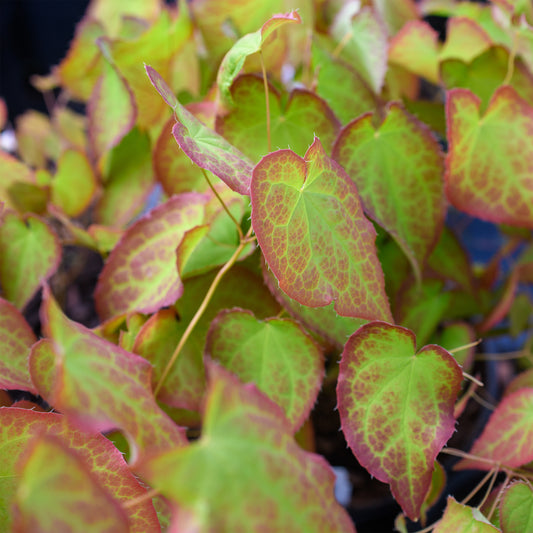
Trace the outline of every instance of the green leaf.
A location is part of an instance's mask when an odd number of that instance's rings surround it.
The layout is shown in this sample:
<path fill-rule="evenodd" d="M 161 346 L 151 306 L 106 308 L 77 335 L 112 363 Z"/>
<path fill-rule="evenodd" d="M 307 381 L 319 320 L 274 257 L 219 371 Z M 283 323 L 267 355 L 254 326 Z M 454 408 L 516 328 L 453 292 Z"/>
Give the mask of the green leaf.
<path fill-rule="evenodd" d="M 458 469 L 467 469 L 490 470 L 495 464 L 512 468 L 516 468 L 533 461 L 533 388 L 522 388 L 505 397 L 493 412 L 481 435 L 477 438 L 472 447 L 470 454 L 478 457 L 481 459 L 463 459 L 454 467 Z"/>
<path fill-rule="evenodd" d="M 488 108 L 481 118 L 479 113 L 480 99 L 466 89 L 453 89 L 447 93 L 447 115 L 449 148 L 445 178 L 447 195 L 451 203 L 459 209 L 479 218 L 493 222 L 533 228 L 533 190 L 530 183 L 531 170 L 528 164 L 533 156 L 533 139 L 530 134 L 533 121 L 533 110 L 510 86 L 502 86 L 494 93 Z"/>
<path fill-rule="evenodd" d="M 203 363 L 203 355 L 207 333 L 211 323 L 221 309 L 237 307 L 250 309 L 259 319 L 276 315 L 279 311 L 279 307 L 262 282 L 261 278 L 240 266 L 234 266 L 225 276 L 222 284 L 218 287 L 206 309 L 160 390 L 157 399 L 171 406 L 199 411 L 205 390 L 205 371 Z M 154 369 L 152 380 L 154 385 L 158 382 L 166 365 L 184 332 L 197 310 L 199 303 L 205 296 L 215 276 L 214 271 L 185 281 L 183 296 L 177 301 L 178 320 L 174 310 L 162 310 L 152 316 L 138 334 L 133 349 L 134 353 L 140 354 L 151 362 Z"/>
<path fill-rule="evenodd" d="M 350 64 L 335 58 L 323 48 L 321 41 L 314 39 L 312 46 L 312 63 L 317 85 L 316 94 L 325 100 L 339 119 L 345 124 L 364 113 L 375 109 L 377 104 L 374 93 L 357 72 Z"/>
<path fill-rule="evenodd" d="M 59 265 L 61 257 L 61 248 L 58 237 L 45 221 L 36 216 L 32 215 L 22 218 L 13 212 L 6 212 L 0 222 L 0 283 L 5 298 L 11 302 L 19 309 L 23 309 L 44 282 L 55 272 Z"/>
<path fill-rule="evenodd" d="M 109 62 L 106 56 L 102 74 L 95 85 L 88 103 L 87 111 L 88 119 L 88 136 L 91 149 L 96 160 L 100 166 L 102 158 L 111 148 L 117 145 L 124 136 L 131 130 L 135 123 L 137 114 L 137 109 L 133 94 L 126 81 L 122 76 L 115 65 Z"/>
<path fill-rule="evenodd" d="M 179 102 L 170 88 L 159 74 L 151 67 L 147 65 L 146 70 L 151 82 L 164 100 L 174 111 L 179 122 L 175 124 L 172 131 L 177 143 L 192 161 L 202 168 L 210 171 L 224 181 L 231 189 L 244 195 L 248 196 L 253 165 L 246 157 L 220 135 L 208 128 L 183 106 Z"/>
<path fill-rule="evenodd" d="M 498 46 L 489 49 L 469 62 L 453 59 L 444 61 L 441 66 L 441 75 L 443 82 L 447 88 L 462 88 L 469 89 L 480 98 L 482 111 L 486 109 L 496 89 L 501 86 L 506 76 L 509 66 L 509 53 L 505 48 Z M 516 59 L 513 65 L 513 72 L 509 83 L 529 105 L 533 105 L 533 76 L 524 65 L 520 59 Z"/>
<path fill-rule="evenodd" d="M 87 208 L 91 202 L 96 191 L 97 183 L 94 173 L 87 157 L 84 153 L 76 149 L 70 149 L 63 152 L 57 162 L 57 171 L 52 182 L 51 200 L 58 207 L 69 217 L 76 217 L 83 213 Z"/>
<path fill-rule="evenodd" d="M 271 84 L 269 87 L 271 140 L 272 146 L 279 148 L 290 148 L 302 157 L 314 139 L 313 132 L 329 150 L 341 125 L 327 104 L 315 94 L 303 89 L 293 89 L 286 105 L 282 107 L 280 95 Z M 264 155 L 269 152 L 268 145 L 264 87 L 261 79 L 254 75 L 241 75 L 230 89 L 235 108 L 223 117 L 217 119 L 216 127 L 218 132 L 231 143 L 254 161 L 258 161 Z"/>
<path fill-rule="evenodd" d="M 37 340 L 31 328 L 16 307 L 0 297 L 0 389 L 26 390 L 34 394 L 37 392 L 31 380 L 28 368 L 28 359 L 31 347 Z"/>
<path fill-rule="evenodd" d="M 30 168 L 20 161 L 2 150 L 0 150 L 0 174 L 2 177 L 0 181 L 0 196 L 6 208 L 16 208 L 15 204 L 11 198 L 9 192 L 12 187 L 17 184 L 35 185 L 35 180 L 34 173 Z"/>
<path fill-rule="evenodd" d="M 13 509 L 13 531 L 84 531 L 98 533 L 127 533 L 129 529 L 126 515 L 120 506 L 86 469 L 82 461 L 57 438 L 50 436 L 42 436 L 31 443 L 26 451 L 26 455 L 19 468 L 19 481 Z"/>
<path fill-rule="evenodd" d="M 233 82 L 243 67 L 245 60 L 248 56 L 261 51 L 264 44 L 268 37 L 278 28 L 287 23 L 302 23 L 299 14 L 295 11 L 284 14 L 276 14 L 264 23 L 260 29 L 252 33 L 247 33 L 237 41 L 225 55 L 219 67 L 217 78 L 217 84 L 220 94 L 223 103 L 230 106 L 233 102 L 232 94 L 230 92 L 230 88 Z"/>
<path fill-rule="evenodd" d="M 152 156 L 155 175 L 157 179 L 161 184 L 165 193 L 169 196 L 186 192 L 204 192 L 209 188 L 201 169 L 196 165 L 192 164 L 190 159 L 180 148 L 177 144 L 172 134 L 172 128 L 175 122 L 175 118 L 171 117 L 164 125 L 154 147 L 154 151 Z"/>
<path fill-rule="evenodd" d="M 108 439 L 98 433 L 87 433 L 68 423 L 65 417 L 56 413 L 42 413 L 27 409 L 11 408 L 2 408 L 0 412 L 0 444 L 3 454 L 0 470 L 0 522 L 5 530 L 9 530 L 10 518 L 8 514 L 19 483 L 15 466 L 28 452 L 28 445 L 36 436 L 43 435 L 60 439 L 64 447 L 68 448 L 68 453 L 75 454 L 91 477 L 111 495 L 116 503 L 124 504 L 129 500 L 146 494 L 146 489 L 140 484 L 123 459 L 122 455 Z M 148 531 L 158 531 L 158 522 L 156 514 L 150 500 L 145 500 L 134 507 L 124 508 L 128 517 L 131 533 L 144 533 Z M 58 477 L 50 475 L 52 484 L 64 483 L 64 475 L 68 475 L 68 470 L 61 470 Z M 49 510 L 51 514 L 61 513 L 61 509 L 56 502 L 52 502 Z M 83 525 L 76 530 L 86 531 Z M 42 473 L 49 469 L 45 466 Z M 48 486 L 42 492 L 48 492 Z M 42 475 L 38 472 L 36 478 Z"/>
<path fill-rule="evenodd" d="M 475 508 L 458 503 L 452 496 L 448 496 L 446 509 L 442 518 L 434 529 L 434 533 L 449 533 L 453 531 L 455 533 L 496 533 L 500 530 L 495 527 Z"/>
<path fill-rule="evenodd" d="M 437 345 L 428 345 L 415 354 L 416 343 L 414 334 L 409 329 L 380 322 L 373 322 L 363 326 L 350 338 L 345 347 L 340 365 L 337 396 L 342 428 L 349 446 L 362 466 L 379 480 L 390 484 L 393 495 L 409 518 L 415 520 L 419 517 L 422 504 L 430 487 L 435 458 L 454 431 L 455 420 L 453 414 L 454 406 L 462 381 L 461 370 L 452 355 Z"/>
<path fill-rule="evenodd" d="M 335 40 L 340 43 L 347 39 L 346 43 L 342 49 L 341 56 L 354 66 L 356 70 L 374 91 L 378 95 L 382 89 L 387 68 L 387 28 L 379 16 L 372 7 L 366 6 L 361 7 L 359 2 L 347 2 L 336 16 L 331 28 L 331 32 Z"/>
<path fill-rule="evenodd" d="M 175 528 L 182 530 L 192 527 L 200 531 L 217 530 L 236 531 L 246 524 L 247 531 L 299 531 L 314 532 L 331 531 L 354 532 L 353 524 L 347 513 L 335 500 L 333 494 L 334 475 L 322 457 L 303 451 L 296 443 L 281 409 L 251 385 L 244 386 L 225 370 L 212 363 L 208 367 L 209 384 L 201 439 L 182 449 L 163 454 L 141 465 L 139 473 L 180 511 L 174 515 Z"/>
<path fill-rule="evenodd" d="M 303 158 L 288 150 L 281 150 L 265 156 L 254 169 L 251 191 L 252 207 L 252 225 L 267 262 L 280 284 L 280 288 L 299 303 L 313 307 L 325 306 L 335 301 L 335 310 L 341 315 L 369 319 L 381 318 L 389 320 L 391 316 L 384 288 L 383 276 L 375 248 L 375 230 L 363 214 L 356 187 L 340 166 L 326 155 L 317 137 Z"/>
<path fill-rule="evenodd" d="M 301 323 L 309 330 L 317 335 L 321 344 L 331 347 L 337 350 L 342 350 L 349 336 L 367 321 L 366 320 L 341 316 L 336 313 L 333 303 L 324 307 L 310 307 L 303 305 L 291 298 L 279 288 L 278 282 L 270 270 L 265 266 L 263 270 L 264 279 L 267 286 L 276 299 L 294 319 Z"/>
<path fill-rule="evenodd" d="M 533 530 L 533 493 L 530 486 L 523 482 L 518 482 L 512 484 L 504 491 L 500 505 L 500 522 L 503 533 L 524 532 L 528 532 Z"/>
<path fill-rule="evenodd" d="M 445 325 L 437 338 L 438 340 L 434 343 L 443 347 L 449 351 L 454 351 L 453 355 L 464 371 L 469 372 L 474 362 L 475 350 L 475 346 L 455 352 L 455 349 L 475 342 L 477 337 L 474 328 L 469 324 L 465 322 L 458 322 Z"/>
<path fill-rule="evenodd" d="M 383 122 L 377 127 L 373 124 L 373 115 L 367 114 L 353 121 L 341 131 L 333 150 L 333 158 L 342 165 L 357 187 L 366 213 L 393 236 L 410 260 L 416 275 L 419 280 L 424 263 L 439 236 L 444 221 L 445 209 L 443 193 L 443 157 L 438 144 L 428 128 L 413 116 L 404 111 L 399 104 L 391 103 L 388 108 Z"/>
<path fill-rule="evenodd" d="M 204 218 L 204 206 L 207 198 L 202 195 L 193 193 L 186 193 L 173 197 L 150 212 L 128 228 L 118 245 L 112 251 L 102 271 L 94 293 L 97 309 L 101 317 L 108 318 L 123 313 L 134 311 L 149 313 L 153 312 L 164 306 L 173 304 L 182 293 L 182 283 L 177 272 L 176 261 L 176 250 L 186 231 L 202 223 Z"/>
<path fill-rule="evenodd" d="M 205 355 L 220 363 L 226 368 L 237 375 L 242 382 L 254 382 L 256 386 L 283 409 L 293 432 L 296 432 L 307 418 L 316 400 L 323 376 L 322 354 L 320 348 L 297 323 L 286 319 L 277 319 L 257 320 L 252 312 L 239 309 L 233 309 L 220 312 L 211 325 L 206 341 Z"/>
<path fill-rule="evenodd" d="M 154 184 L 154 175 L 152 163 L 151 145 L 149 135 L 134 127 L 111 151 L 102 177 L 104 182 L 103 192 L 95 207 L 95 218 L 98 223 L 115 228 L 123 228 L 141 211 Z"/>
<path fill-rule="evenodd" d="M 30 372 L 39 392 L 48 402 L 82 427 L 91 431 L 107 431 L 118 428 L 124 431 L 130 445 L 132 461 L 136 461 L 140 453 L 146 455 L 185 444 L 184 434 L 157 406 L 151 388 L 151 366 L 146 360 L 99 337 L 83 326 L 67 319 L 62 313 L 50 294 L 46 289 L 43 298 L 42 318 L 45 333 L 49 338 L 44 346 L 39 343 L 30 356 Z"/>

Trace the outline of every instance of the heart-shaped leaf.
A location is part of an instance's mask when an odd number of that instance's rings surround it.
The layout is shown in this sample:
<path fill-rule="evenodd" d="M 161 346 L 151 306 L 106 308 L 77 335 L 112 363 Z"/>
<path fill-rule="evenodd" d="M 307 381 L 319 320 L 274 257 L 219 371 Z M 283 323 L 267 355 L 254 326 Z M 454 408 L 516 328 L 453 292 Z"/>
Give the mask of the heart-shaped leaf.
<path fill-rule="evenodd" d="M 377 258 L 375 246 L 375 230 L 363 213 L 356 187 L 340 166 L 326 155 L 317 137 L 302 159 L 290 150 L 281 150 L 265 156 L 254 169 L 251 191 L 252 207 L 252 225 L 267 262 L 277 279 L 282 290 L 302 304 L 314 307 L 327 305 L 334 301 L 336 310 L 340 315 L 361 318 L 391 320 L 381 267 Z"/>
<path fill-rule="evenodd" d="M 28 367 L 28 359 L 31 347 L 37 340 L 32 330 L 18 309 L 6 300 L 0 298 L 0 389 L 7 389 L 26 390 L 35 394 L 37 392 L 31 380 Z"/>
<path fill-rule="evenodd" d="M 38 290 L 42 283 L 46 280 L 55 272 L 59 265 L 61 257 L 61 247 L 58 237 L 45 221 L 34 215 L 22 218 L 13 212 L 6 212 L 0 222 L 0 282 L 4 297 L 15 305 L 18 309 L 22 309 Z"/>
<path fill-rule="evenodd" d="M 484 115 L 480 117 L 480 99 L 466 89 L 454 89 L 449 91 L 446 106 L 448 129 L 449 150 L 446 163 L 446 193 L 451 203 L 459 209 L 479 218 L 493 222 L 533 228 L 533 190 L 531 183 L 533 152 L 533 139 L 530 133 L 533 123 L 533 110 L 510 86 L 503 86 L 496 90 Z"/>
<path fill-rule="evenodd" d="M 37 436 L 44 435 L 59 438 L 70 454 L 75 454 L 93 479 L 107 491 L 117 503 L 125 504 L 129 500 L 146 494 L 146 490 L 138 481 L 125 462 L 123 457 L 112 442 L 99 433 L 86 433 L 69 423 L 65 417 L 56 413 L 41 413 L 31 409 L 5 408 L 0 410 L 0 445 L 3 451 L 3 458 L 0 468 L 0 522 L 5 529 L 9 530 L 10 518 L 8 514 L 19 481 L 16 474 L 16 465 L 27 453 L 28 444 Z M 158 531 L 158 518 L 149 499 L 133 507 L 125 508 L 131 533 L 144 533 L 148 531 Z M 61 470 L 57 481 L 53 475 L 49 477 L 54 484 L 62 482 L 66 470 Z M 48 510 L 58 518 L 52 510 L 62 511 L 55 502 Z M 85 531 L 82 524 L 76 529 Z"/>
<path fill-rule="evenodd" d="M 279 93 L 270 84 L 269 88 L 270 112 L 270 124 L 271 146 L 279 148 L 290 148 L 299 155 L 303 155 L 314 139 L 313 132 L 329 150 L 340 128 L 340 124 L 327 104 L 314 93 L 303 89 L 296 89 L 292 91 L 285 106 L 281 105 Z M 241 75 L 230 88 L 235 108 L 223 117 L 217 118 L 216 128 L 219 133 L 254 161 L 258 161 L 263 155 L 269 152 L 268 145 L 264 87 L 261 79 L 253 75 Z"/>
<path fill-rule="evenodd" d="M 363 326 L 347 341 L 340 364 L 337 396 L 342 428 L 348 444 L 361 464 L 377 479 L 390 484 L 393 495 L 409 518 L 416 520 L 431 483 L 435 458 L 454 431 L 455 420 L 453 414 L 454 404 L 461 386 L 462 372 L 452 355 L 437 345 L 428 345 L 415 354 L 416 343 L 414 334 L 409 329 L 380 322 L 373 322 Z"/>
<path fill-rule="evenodd" d="M 176 265 L 176 250 L 187 230 L 203 223 L 204 215 L 204 206 L 208 198 L 191 192 L 172 197 L 130 226 L 110 255 L 101 274 L 94 294 L 97 308 L 101 317 L 108 318 L 123 313 L 134 311 L 150 313 L 175 302 L 182 292 L 182 283 L 179 277 Z"/>
<path fill-rule="evenodd" d="M 481 460 L 471 459 L 461 460 L 454 468 L 461 469 L 476 469 L 488 471 L 496 464 L 512 468 L 516 468 L 533 461 L 533 388 L 522 388 L 505 397 L 493 412 L 482 433 L 473 444 L 470 455 L 478 456 Z"/>
<path fill-rule="evenodd" d="M 99 337 L 83 326 L 66 319 L 46 288 L 44 292 L 42 315 L 45 333 L 49 338 L 35 346 L 30 357 L 30 372 L 39 392 L 48 402 L 77 423 L 91 431 L 107 431 L 118 428 L 124 430 L 130 443 L 133 463 L 140 453 L 149 454 L 185 443 L 184 433 L 157 407 L 151 388 L 151 365 L 145 360 Z"/>
<path fill-rule="evenodd" d="M 399 104 L 389 104 L 384 121 L 376 128 L 373 123 L 374 115 L 366 114 L 352 122 L 342 130 L 335 144 L 332 157 L 341 164 L 357 186 L 366 213 L 392 235 L 409 258 L 419 280 L 426 259 L 437 240 L 444 220 L 445 210 L 443 191 L 443 158 L 438 144 L 428 128 L 414 117 L 403 110 Z"/>
<path fill-rule="evenodd" d="M 146 66 L 146 71 L 152 83 L 161 96 L 176 114 L 178 121 L 173 128 L 173 134 L 178 144 L 191 160 L 200 167 L 210 171 L 224 181 L 231 189 L 248 196 L 253 165 L 245 156 L 221 136 L 207 127 L 183 106 L 179 102 L 170 88 L 159 74 L 151 66 Z"/>
<path fill-rule="evenodd" d="M 238 309 L 233 309 L 220 312 L 210 326 L 205 349 L 206 355 L 219 362 L 226 368 L 236 374 L 242 382 L 254 382 L 261 391 L 283 408 L 292 429 L 295 433 L 308 416 L 317 396 L 323 377 L 322 355 L 319 347 L 297 323 L 286 319 L 268 319 L 263 321 L 257 320 L 251 312 Z"/>
<path fill-rule="evenodd" d="M 175 506 L 174 527 L 180 531 L 192 525 L 198 531 L 219 530 L 236 531 L 245 524 L 248 531 L 299 531 L 314 532 L 331 531 L 354 532 L 353 524 L 347 513 L 335 500 L 333 494 L 334 475 L 322 457 L 303 451 L 296 443 L 281 409 L 252 385 L 243 386 L 236 378 L 212 362 L 208 368 L 209 385 L 201 439 L 185 448 L 160 455 L 142 465 L 139 470 L 145 479 Z M 231 483 L 227 477 L 231 471 Z"/>

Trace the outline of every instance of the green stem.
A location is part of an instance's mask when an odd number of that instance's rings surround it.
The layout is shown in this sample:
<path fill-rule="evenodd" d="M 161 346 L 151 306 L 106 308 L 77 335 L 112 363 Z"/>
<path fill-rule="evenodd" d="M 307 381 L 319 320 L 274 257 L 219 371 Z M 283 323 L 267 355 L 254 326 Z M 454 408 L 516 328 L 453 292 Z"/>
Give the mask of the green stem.
<path fill-rule="evenodd" d="M 271 145 L 271 132 L 270 113 L 269 96 L 268 83 L 264 61 L 263 57 L 262 50 L 260 50 L 260 58 L 262 71 L 265 94 L 266 110 L 267 135 L 268 147 L 268 152 L 272 152 Z"/>
<path fill-rule="evenodd" d="M 244 237 L 239 223 L 232 214 L 227 206 L 213 185 L 204 169 L 200 167 L 209 186 L 214 194 L 217 198 L 224 209 L 235 225 L 237 229 L 239 236 L 240 241 L 242 241 Z"/>
<path fill-rule="evenodd" d="M 246 235 L 242 240 L 232 256 L 223 266 L 219 271 L 210 286 L 202 302 L 191 321 L 188 325 L 171 357 L 164 370 L 154 390 L 154 396 L 157 397 L 171 369 L 175 363 L 185 344 L 189 338 L 200 319 L 204 313 L 215 291 L 223 277 L 230 269 L 234 265 L 245 246 L 249 243 L 252 230 L 251 226 Z"/>

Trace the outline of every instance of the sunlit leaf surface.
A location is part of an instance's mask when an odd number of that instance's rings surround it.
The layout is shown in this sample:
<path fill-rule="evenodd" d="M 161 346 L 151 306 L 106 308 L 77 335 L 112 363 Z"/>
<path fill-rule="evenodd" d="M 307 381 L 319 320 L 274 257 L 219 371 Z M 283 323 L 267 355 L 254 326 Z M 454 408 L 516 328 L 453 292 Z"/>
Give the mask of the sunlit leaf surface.
<path fill-rule="evenodd" d="M 533 492 L 529 484 L 522 482 L 517 482 L 508 487 L 503 494 L 500 506 L 500 521 L 503 533 L 524 532 L 528 532 L 533 530 Z"/>
<path fill-rule="evenodd" d="M 454 431 L 455 422 L 453 410 L 462 379 L 462 373 L 453 356 L 437 345 L 427 345 L 416 353 L 415 336 L 409 329 L 380 322 L 373 322 L 363 326 L 350 338 L 345 347 L 340 365 L 337 395 L 342 428 L 350 447 L 361 464 L 379 480 L 390 484 L 393 495 L 409 518 L 416 520 L 430 485 L 435 458 Z"/>

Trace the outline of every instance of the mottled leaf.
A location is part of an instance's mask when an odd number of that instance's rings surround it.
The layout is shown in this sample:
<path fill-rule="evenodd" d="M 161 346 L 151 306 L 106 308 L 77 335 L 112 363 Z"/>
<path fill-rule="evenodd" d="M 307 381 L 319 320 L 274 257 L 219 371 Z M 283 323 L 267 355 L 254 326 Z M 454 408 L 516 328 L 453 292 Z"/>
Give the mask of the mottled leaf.
<path fill-rule="evenodd" d="M 103 66 L 103 71 L 92 92 L 87 106 L 88 122 L 88 137 L 93 156 L 99 164 L 105 153 L 118 144 L 123 137 L 129 132 L 135 123 L 137 112 L 136 104 L 132 93 L 126 81 L 113 63 L 106 59 Z"/>
<path fill-rule="evenodd" d="M 346 42 L 340 55 L 351 63 L 376 94 L 379 94 L 383 85 L 387 66 L 387 28 L 379 16 L 371 6 L 363 6 L 358 2 L 347 2 L 337 15 L 331 27 L 331 33 L 337 42 Z"/>
<path fill-rule="evenodd" d="M 324 307 L 309 307 L 301 304 L 291 298 L 279 288 L 278 282 L 268 267 L 264 264 L 263 273 L 265 282 L 269 289 L 276 299 L 286 310 L 289 314 L 308 329 L 317 335 L 321 344 L 330 345 L 338 350 L 342 350 L 349 336 L 367 321 L 366 320 L 341 316 L 336 313 L 333 303 Z"/>
<path fill-rule="evenodd" d="M 299 325 L 291 320 L 271 318 L 263 321 L 256 319 L 253 313 L 239 309 L 233 309 L 220 312 L 211 325 L 207 338 L 205 354 L 238 376 L 242 382 L 252 382 L 273 401 L 283 408 L 293 432 L 297 431 L 308 416 L 316 400 L 323 376 L 322 354 L 318 346 Z"/>
<path fill-rule="evenodd" d="M 302 157 L 314 139 L 313 133 L 319 137 L 328 152 L 340 127 L 340 124 L 326 103 L 314 93 L 301 89 L 292 90 L 286 105 L 281 106 L 280 95 L 271 84 L 269 88 L 271 146 L 277 148 L 289 148 Z M 223 117 L 217 118 L 216 128 L 219 133 L 231 143 L 254 161 L 258 161 L 264 155 L 268 153 L 267 123 L 265 109 L 265 95 L 263 81 L 256 75 L 242 75 L 236 80 L 231 89 L 231 93 L 235 108 Z"/>
<path fill-rule="evenodd" d="M 435 461 L 431 480 L 431 484 L 422 506 L 421 508 L 422 524 L 426 523 L 426 516 L 429 509 L 437 503 L 446 488 L 447 480 L 446 471 L 438 461 Z"/>
<path fill-rule="evenodd" d="M 250 309 L 260 319 L 276 315 L 279 311 L 279 307 L 262 282 L 261 278 L 242 267 L 236 265 L 226 274 L 182 351 L 159 392 L 158 399 L 170 406 L 195 410 L 199 410 L 205 390 L 205 371 L 203 363 L 203 355 L 207 333 L 211 323 L 220 310 L 235 307 Z M 152 316 L 139 333 L 132 350 L 148 359 L 153 365 L 154 370 L 152 378 L 154 386 L 158 383 L 164 369 L 186 328 L 192 319 L 217 273 L 211 273 L 190 279 L 184 282 L 184 295 L 177 301 L 178 318 L 173 310 L 162 310 Z"/>
<path fill-rule="evenodd" d="M 533 110 L 510 86 L 502 86 L 494 93 L 488 108 L 481 118 L 479 110 L 480 100 L 467 89 L 454 89 L 448 92 L 447 105 L 447 114 L 449 149 L 445 179 L 447 196 L 454 206 L 472 215 L 488 221 L 533 228 L 533 189 L 531 185 L 531 162 L 533 158 L 533 139 L 529 133 L 533 124 Z"/>
<path fill-rule="evenodd" d="M 31 442 L 18 469 L 19 478 L 13 509 L 13 530 L 23 532 L 72 531 L 81 530 L 91 533 L 127 533 L 129 529 L 126 515 L 120 506 L 87 470 L 81 460 L 58 439 L 51 436 L 42 436 Z"/>
<path fill-rule="evenodd" d="M 247 57 L 253 54 L 261 51 L 263 46 L 270 35 L 278 28 L 287 23 L 301 23 L 300 15 L 295 11 L 284 14 L 276 14 L 264 23 L 260 29 L 252 33 L 247 33 L 238 40 L 225 55 L 219 67 L 217 78 L 217 84 L 222 102 L 230 106 L 233 102 L 232 94 L 230 92 L 230 88 L 234 80 L 241 70 Z"/>
<path fill-rule="evenodd" d="M 108 163 L 103 172 L 104 187 L 103 192 L 95 207 L 95 218 L 98 223 L 116 228 L 122 228 L 134 218 L 141 211 L 154 184 L 154 176 L 149 135 L 134 127 L 109 154 Z"/>
<path fill-rule="evenodd" d="M 509 52 L 502 47 L 492 47 L 474 59 L 470 63 L 454 59 L 444 61 L 441 66 L 441 78 L 447 88 L 467 88 L 480 98 L 482 112 L 486 109 L 496 89 L 500 87 L 506 76 L 509 65 Z M 516 59 L 513 68 L 512 76 L 509 83 L 517 92 L 521 98 L 525 99 L 529 105 L 533 105 L 533 76 L 524 65 L 520 59 Z"/>
<path fill-rule="evenodd" d="M 0 522 L 8 531 L 10 518 L 7 514 L 18 484 L 16 473 L 16 465 L 25 454 L 28 443 L 35 437 L 43 434 L 61 439 L 62 443 L 83 462 L 84 467 L 99 484 L 118 502 L 124 504 L 129 500 L 144 495 L 147 491 L 137 480 L 123 459 L 122 455 L 108 439 L 98 433 L 86 433 L 68 423 L 64 416 L 54 413 L 40 413 L 33 410 L 13 408 L 0 409 L 0 440 L 3 452 L 3 460 L 0 469 Z M 148 531 L 160 531 L 156 514 L 150 501 L 146 500 L 134 507 L 126 508 L 131 533 L 144 533 Z M 52 478 L 53 483 L 61 481 L 66 472 L 61 471 L 57 480 Z M 52 503 L 50 510 L 59 509 L 57 503 Z M 81 525 L 80 530 L 86 530 Z"/>
<path fill-rule="evenodd" d="M 130 445 L 132 461 L 136 461 L 139 455 L 154 453 L 184 444 L 185 440 L 184 434 L 157 406 L 151 390 L 151 365 L 142 358 L 119 347 L 99 337 L 89 330 L 65 317 L 47 290 L 45 290 L 42 311 L 42 320 L 47 338 L 47 350 L 34 349 L 30 357 L 30 371 L 36 386 L 40 393 L 48 402 L 72 420 L 91 431 L 107 431 L 118 428 L 124 431 Z"/>
<path fill-rule="evenodd" d="M 161 184 L 165 193 L 169 195 L 178 194 L 186 192 L 204 192 L 209 188 L 202 171 L 198 166 L 193 164 L 186 154 L 178 146 L 172 134 L 172 129 L 176 119 L 172 116 L 163 127 L 155 145 L 152 158 L 155 175 L 157 179 Z"/>
<path fill-rule="evenodd" d="M 28 359 L 31 347 L 37 340 L 31 328 L 16 307 L 0 297 L 0 389 L 7 389 L 26 390 L 34 394 L 37 392 L 31 380 L 28 365 Z"/>
<path fill-rule="evenodd" d="M 360 463 L 379 480 L 390 484 L 393 495 L 409 518 L 416 520 L 430 485 L 435 458 L 454 431 L 455 420 L 453 414 L 454 404 L 461 386 L 462 374 L 452 355 L 439 346 L 429 344 L 416 353 L 415 335 L 409 329 L 380 322 L 373 322 L 363 326 L 350 338 L 345 347 L 340 365 L 337 395 L 342 428 L 349 445 Z"/>
<path fill-rule="evenodd" d="M 481 459 L 463 459 L 454 467 L 458 469 L 475 469 L 488 471 L 496 464 L 512 468 L 519 467 L 533 460 L 533 388 L 522 388 L 505 397 L 493 412 L 482 433 L 473 444 L 470 454 L 478 457 Z"/>
<path fill-rule="evenodd" d="M 525 532 L 529 532 L 533 530 L 533 493 L 529 484 L 522 482 L 518 482 L 509 486 L 504 492 L 500 504 L 500 522 L 503 533 Z"/>
<path fill-rule="evenodd" d="M 100 276 L 94 293 L 97 309 L 101 317 L 108 318 L 121 313 L 135 311 L 150 313 L 164 306 L 172 304 L 182 294 L 182 284 L 176 268 L 176 250 L 186 231 L 203 223 L 205 196 L 193 193 L 185 193 L 174 197 L 155 208 L 129 228 L 111 253 Z"/>
<path fill-rule="evenodd" d="M 70 217 L 74 217 L 78 216 L 86 210 L 93 198 L 96 191 L 97 181 L 91 166 L 85 154 L 78 150 L 71 149 L 65 151 L 57 161 L 57 171 L 52 182 L 51 201 Z"/>
<path fill-rule="evenodd" d="M 475 330 L 471 325 L 465 322 L 455 322 L 444 326 L 439 334 L 435 343 L 450 351 L 454 350 L 453 355 L 464 371 L 469 372 L 474 362 L 475 346 L 471 346 L 468 348 L 455 351 L 458 348 L 474 343 L 477 339 Z"/>
<path fill-rule="evenodd" d="M 61 257 L 61 249 L 59 240 L 55 233 L 43 219 L 33 215 L 22 218 L 12 212 L 6 212 L 0 222 L 0 283 L 2 287 L 3 297 L 13 303 L 18 309 L 22 309 L 37 291 L 43 282 L 55 272 L 59 265 Z"/>
<path fill-rule="evenodd" d="M 448 496 L 446 509 L 442 518 L 434 529 L 434 533 L 449 533 L 453 531 L 455 533 L 497 533 L 499 530 L 490 523 L 481 513 L 478 509 L 458 503 L 452 496 Z"/>
<path fill-rule="evenodd" d="M 210 171 L 221 179 L 233 190 L 248 196 L 253 165 L 246 157 L 220 135 L 208 128 L 183 106 L 179 102 L 172 91 L 160 75 L 151 66 L 146 66 L 146 71 L 152 83 L 161 96 L 176 114 L 178 121 L 174 126 L 172 131 L 177 143 L 192 161 L 202 168 Z"/>
<path fill-rule="evenodd" d="M 243 386 L 233 375 L 211 363 L 208 368 L 209 384 L 201 439 L 185 448 L 160 455 L 140 466 L 140 473 L 173 504 L 175 512 L 173 526 L 179 531 L 192 527 L 196 530 L 236 531 L 245 523 L 247 531 L 304 531 L 309 532 L 334 531 L 355 532 L 350 516 L 335 500 L 333 494 L 334 474 L 322 457 L 303 451 L 293 440 L 290 429 L 281 409 L 251 385 Z M 231 471 L 231 483 L 227 478 Z"/>
<path fill-rule="evenodd" d="M 391 103 L 382 122 L 377 128 L 373 123 L 373 115 L 367 114 L 353 121 L 341 131 L 333 150 L 333 158 L 342 165 L 357 187 L 366 213 L 392 235 L 409 258 L 418 279 L 426 259 L 437 240 L 444 220 L 445 211 L 442 176 L 443 172 L 443 158 L 438 144 L 427 127 L 402 109 L 398 104 Z"/>
<path fill-rule="evenodd" d="M 251 191 L 252 207 L 252 225 L 267 262 L 279 282 L 281 289 L 298 302 L 313 307 L 325 306 L 334 301 L 336 311 L 341 315 L 369 319 L 382 318 L 390 320 L 390 311 L 385 293 L 383 276 L 375 249 L 375 231 L 372 224 L 364 217 L 356 187 L 340 166 L 327 156 L 319 140 L 315 140 L 302 159 L 291 150 L 281 150 L 265 156 L 254 169 Z"/>

